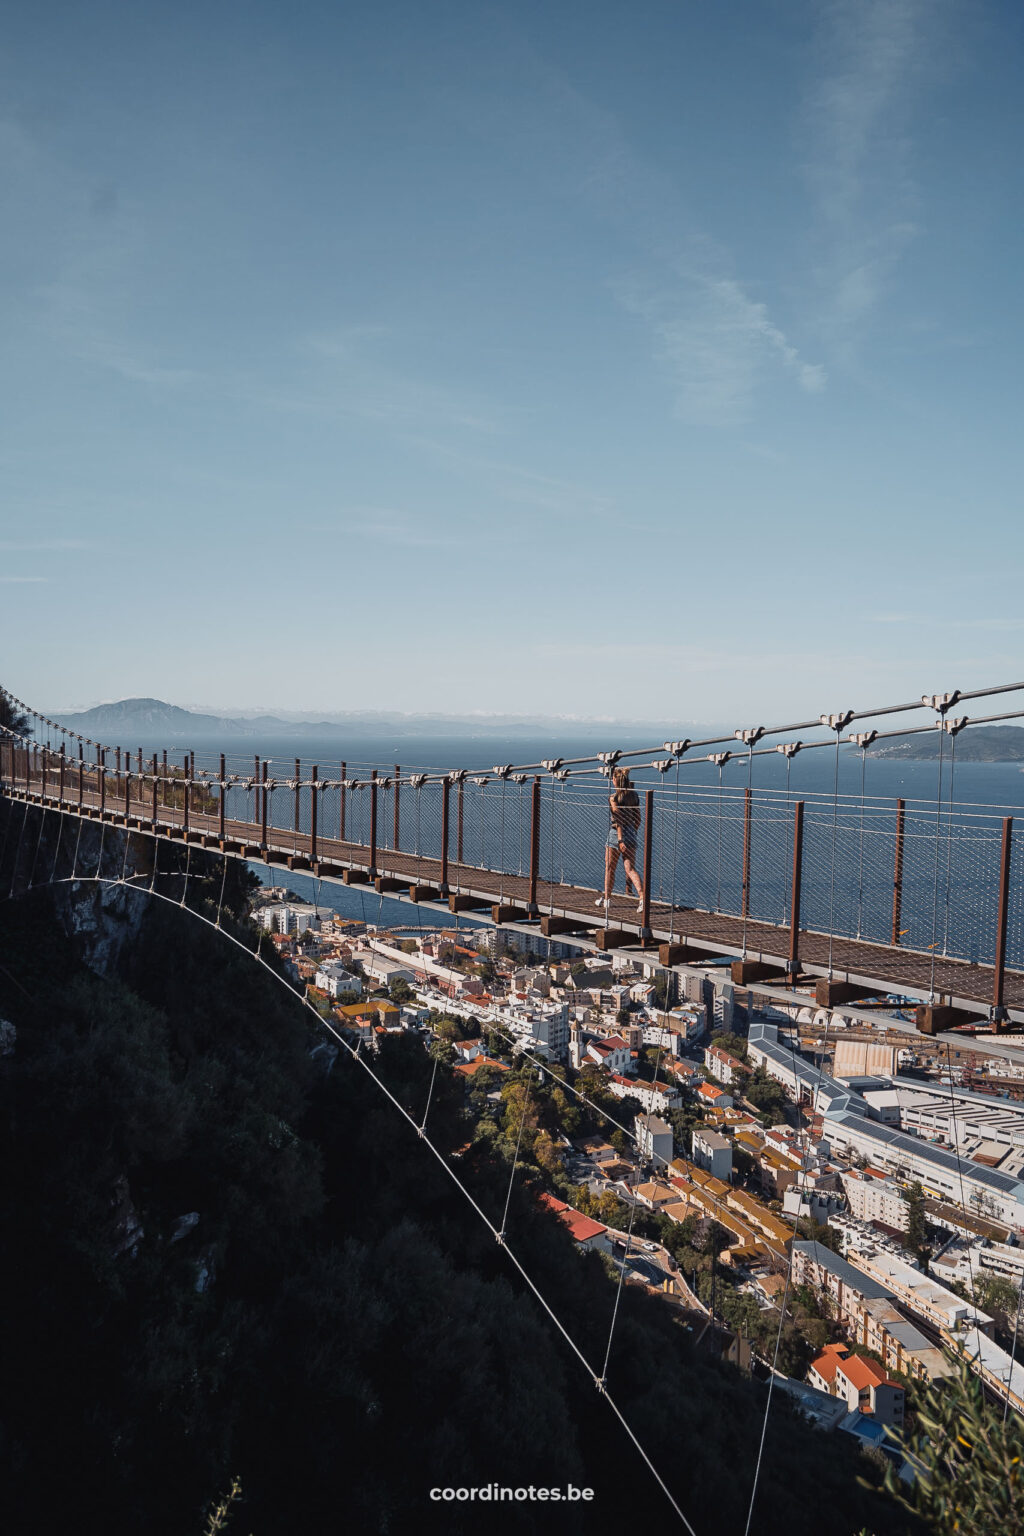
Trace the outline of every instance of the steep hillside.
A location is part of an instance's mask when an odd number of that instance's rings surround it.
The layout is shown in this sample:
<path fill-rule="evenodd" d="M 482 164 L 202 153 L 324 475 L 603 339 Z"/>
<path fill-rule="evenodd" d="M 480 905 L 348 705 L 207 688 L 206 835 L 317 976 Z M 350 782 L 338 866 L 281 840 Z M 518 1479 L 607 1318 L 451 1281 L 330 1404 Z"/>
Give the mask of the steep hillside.
<path fill-rule="evenodd" d="M 479 1532 L 479 1510 L 430 1502 L 432 1486 L 592 1486 L 592 1507 L 501 1506 L 485 1522 L 492 1531 L 607 1531 L 675 1518 L 594 1386 L 438 1164 L 360 1067 L 310 1054 L 320 1038 L 296 999 L 236 948 L 185 913 L 121 888 L 96 913 L 97 887 L 66 888 L 62 906 L 43 888 L 0 904 L 0 1016 L 10 1023 L 0 1064 L 0 1227 L 8 1260 L 0 1268 L 0 1341 L 5 1387 L 0 1409 L 0 1517 L 18 1536 L 96 1528 L 108 1535 L 199 1536 L 207 1504 L 237 1476 L 244 1490 L 231 1527 L 243 1536 L 328 1532 Z M 742 1531 L 760 1428 L 764 1389 L 698 1353 L 663 1301 L 626 1291 L 609 1371 L 610 1386 L 700 1533 Z M 808 1429 L 778 1399 L 772 1410 L 757 1521 L 758 1536 L 851 1536 L 865 1524 L 879 1536 L 903 1528 L 888 1503 L 856 1486 L 861 1465 L 852 1443 Z M 561 1226 L 536 1206 L 527 1167 L 512 1198 L 508 1227 L 518 1251 L 590 1359 L 602 1359 L 615 1293 L 598 1257 L 582 1258 Z M 418 1114 L 427 1101 L 430 1062 L 416 1042 L 396 1041 L 377 1064 L 393 1093 Z M 431 1101 L 430 1130 L 442 1148 L 464 1140 L 460 1088 L 442 1073 Z M 506 1201 L 508 1167 L 485 1158 L 459 1164 L 477 1202 L 497 1219 Z M 221 866 L 195 861 L 189 902 L 216 908 Z M 245 883 L 231 875 L 224 911 L 242 910 Z"/>

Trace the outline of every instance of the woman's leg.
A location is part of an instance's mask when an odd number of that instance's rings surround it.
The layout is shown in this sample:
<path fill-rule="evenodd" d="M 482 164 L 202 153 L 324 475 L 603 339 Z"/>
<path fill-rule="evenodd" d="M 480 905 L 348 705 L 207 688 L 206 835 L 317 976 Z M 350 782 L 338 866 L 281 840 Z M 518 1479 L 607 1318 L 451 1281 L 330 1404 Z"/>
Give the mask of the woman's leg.
<path fill-rule="evenodd" d="M 629 882 L 633 884 L 639 899 L 643 900 L 644 893 L 642 881 L 633 861 L 633 856 L 631 852 L 624 852 L 623 857 L 623 864 L 624 876 L 628 894 Z"/>
<path fill-rule="evenodd" d="M 605 854 L 605 871 L 604 894 L 605 901 L 610 899 L 614 885 L 615 875 L 619 856 L 618 849 L 611 847 L 606 847 Z"/>

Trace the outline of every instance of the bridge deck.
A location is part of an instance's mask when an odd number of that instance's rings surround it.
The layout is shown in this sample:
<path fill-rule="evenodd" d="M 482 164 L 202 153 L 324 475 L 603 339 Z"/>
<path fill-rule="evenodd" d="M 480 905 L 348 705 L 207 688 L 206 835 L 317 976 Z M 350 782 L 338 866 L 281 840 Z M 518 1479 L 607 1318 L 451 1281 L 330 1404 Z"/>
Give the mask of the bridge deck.
<path fill-rule="evenodd" d="M 488 907 L 514 909 L 516 923 L 539 921 L 556 936 L 592 935 L 599 928 L 614 929 L 625 936 L 615 947 L 671 942 L 705 954 L 738 957 L 784 971 L 789 957 L 789 927 L 725 914 L 651 901 L 648 930 L 643 929 L 635 897 L 613 896 L 607 917 L 596 905 L 596 889 L 537 878 L 535 908 L 530 908 L 530 878 L 449 860 L 446 891 L 440 893 L 441 859 L 378 847 L 373 874 L 422 889 L 421 900 L 436 892 L 479 903 L 481 918 Z M 802 929 L 799 936 L 800 973 L 927 1001 L 941 999 L 979 1016 L 987 1015 L 993 994 L 994 971 L 992 966 Z M 318 836 L 314 863 L 311 833 L 268 826 L 266 846 L 262 846 L 260 824 L 226 817 L 221 845 L 219 815 L 189 811 L 189 841 L 221 847 L 230 855 L 309 871 L 328 880 L 343 880 L 347 871 L 371 873 L 369 846 Z M 181 808 L 159 805 L 154 825 L 151 801 L 131 800 L 126 824 L 142 832 L 181 841 L 185 814 Z M 1024 1023 L 1024 972 L 1006 970 L 1004 996 L 1010 1020 Z M 77 790 L 68 789 L 62 804 L 54 795 L 29 794 L 30 801 L 77 815 Z M 106 799 L 103 820 L 126 825 L 124 802 Z M 83 797 L 83 815 L 99 816 L 99 795 L 87 789 Z M 12 797 L 26 799 L 24 790 L 7 787 Z"/>

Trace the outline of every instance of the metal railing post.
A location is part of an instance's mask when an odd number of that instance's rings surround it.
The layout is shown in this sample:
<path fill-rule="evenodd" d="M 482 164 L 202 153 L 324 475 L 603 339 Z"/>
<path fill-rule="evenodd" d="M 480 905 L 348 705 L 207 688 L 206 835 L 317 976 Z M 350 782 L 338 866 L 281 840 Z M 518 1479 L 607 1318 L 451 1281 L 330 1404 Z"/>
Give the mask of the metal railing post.
<path fill-rule="evenodd" d="M 441 850 L 441 865 L 440 894 L 445 897 L 448 893 L 449 847 L 450 781 L 446 774 L 442 781 Z"/>
<path fill-rule="evenodd" d="M 897 815 L 894 862 L 891 943 L 895 947 L 900 945 L 902 909 L 902 890 L 905 832 L 905 802 L 902 798 L 897 800 Z"/>
<path fill-rule="evenodd" d="M 376 878 L 377 827 L 378 791 L 377 770 L 373 769 L 371 773 L 370 793 L 371 797 L 370 820 L 369 871 L 371 878 Z"/>
<path fill-rule="evenodd" d="M 752 817 L 752 789 L 748 786 L 744 792 L 744 831 L 741 900 L 741 916 L 746 919 L 749 915 L 750 895 L 750 864 Z"/>
<path fill-rule="evenodd" d="M 796 975 L 799 971 L 799 937 L 801 906 L 804 801 L 797 801 L 794 806 L 792 889 L 790 928 L 789 970 L 791 975 Z"/>
<path fill-rule="evenodd" d="M 650 925 L 650 894 L 654 821 L 654 789 L 647 789 L 645 793 L 645 830 L 643 876 L 642 926 L 646 932 Z"/>
<path fill-rule="evenodd" d="M 457 788 L 457 815 L 456 852 L 457 864 L 462 865 L 464 857 L 464 780 L 460 778 Z"/>
<path fill-rule="evenodd" d="M 539 775 L 533 778 L 531 802 L 531 832 L 529 894 L 529 909 L 531 913 L 537 911 L 537 899 L 540 849 L 541 783 Z"/>
<path fill-rule="evenodd" d="M 311 814 L 310 853 L 311 863 L 315 864 L 318 856 L 317 846 L 318 814 L 317 796 L 318 792 L 318 765 L 313 765 L 311 769 L 311 780 L 310 784 L 311 796 Z"/>
<path fill-rule="evenodd" d="M 1006 1017 L 1004 999 L 1005 965 L 1011 866 L 1013 817 L 1006 817 L 1003 822 L 1000 868 L 1000 879 L 994 967 L 993 1000 L 993 1014 L 998 1021 Z"/>

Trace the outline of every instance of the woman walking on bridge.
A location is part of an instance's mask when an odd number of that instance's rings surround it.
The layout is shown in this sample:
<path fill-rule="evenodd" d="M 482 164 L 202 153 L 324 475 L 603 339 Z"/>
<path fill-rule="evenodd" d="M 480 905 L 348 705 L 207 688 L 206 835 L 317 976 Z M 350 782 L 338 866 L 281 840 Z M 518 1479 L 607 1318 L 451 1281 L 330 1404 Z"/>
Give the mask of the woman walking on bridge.
<path fill-rule="evenodd" d="M 603 896 L 599 897 L 594 905 L 608 909 L 613 888 L 618 860 L 621 855 L 627 895 L 631 881 L 639 899 L 637 911 L 642 915 L 644 902 L 643 884 L 636 866 L 637 842 L 641 818 L 639 797 L 631 785 L 628 768 L 614 767 L 612 774 L 613 792 L 609 799 L 611 825 L 605 847 L 605 875 Z"/>

